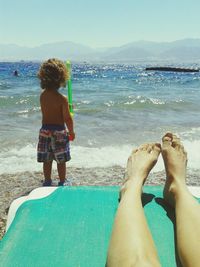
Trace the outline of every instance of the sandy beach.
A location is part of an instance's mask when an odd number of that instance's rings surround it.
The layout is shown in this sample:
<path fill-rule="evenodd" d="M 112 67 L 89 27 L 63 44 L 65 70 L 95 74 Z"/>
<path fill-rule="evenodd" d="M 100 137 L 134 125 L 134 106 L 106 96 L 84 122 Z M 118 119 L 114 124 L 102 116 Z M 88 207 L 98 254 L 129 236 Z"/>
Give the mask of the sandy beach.
<path fill-rule="evenodd" d="M 42 172 L 22 172 L 24 173 L 8 174 L 2 174 L 1 177 L 0 200 L 0 240 L 4 236 L 8 212 L 10 205 L 14 199 L 29 194 L 29 192 L 38 187 L 42 186 L 43 176 Z M 119 166 L 116 166 L 108 168 L 68 168 L 68 176 L 71 181 L 73 186 L 87 185 L 92 186 L 92 185 L 101 186 L 121 185 L 123 180 L 124 173 L 125 169 Z M 146 182 L 147 185 L 164 185 L 165 181 L 165 175 L 164 171 L 154 173 L 150 174 Z M 198 178 L 200 177 L 200 173 L 196 172 L 195 174 L 189 171 L 188 173 L 187 184 L 195 186 L 200 186 L 200 181 Z M 53 175 L 53 186 L 57 186 L 58 181 L 57 174 L 54 170 Z"/>

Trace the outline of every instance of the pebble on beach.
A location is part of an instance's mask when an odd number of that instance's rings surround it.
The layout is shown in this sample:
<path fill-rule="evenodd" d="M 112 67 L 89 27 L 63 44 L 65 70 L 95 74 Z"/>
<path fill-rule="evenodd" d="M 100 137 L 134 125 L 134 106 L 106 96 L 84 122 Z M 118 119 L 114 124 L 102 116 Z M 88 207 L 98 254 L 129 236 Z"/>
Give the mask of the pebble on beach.
<path fill-rule="evenodd" d="M 23 172 L 25 173 L 7 174 L 2 174 L 1 177 L 0 200 L 0 239 L 2 239 L 5 233 L 6 224 L 9 207 L 13 200 L 22 196 L 27 195 L 34 189 L 42 186 L 43 176 L 42 172 Z M 125 169 L 119 166 L 114 166 L 107 168 L 71 168 L 73 167 L 67 169 L 69 179 L 71 180 L 73 186 L 79 186 L 81 185 L 90 186 L 94 185 L 101 186 L 121 185 L 123 180 L 124 174 Z M 165 181 L 165 175 L 164 170 L 160 172 L 150 174 L 145 184 L 150 185 L 164 185 Z M 187 185 L 200 186 L 200 182 L 198 178 L 199 177 L 198 173 L 194 174 L 188 172 Z M 53 175 L 53 186 L 57 186 L 58 180 L 56 172 L 54 170 Z"/>

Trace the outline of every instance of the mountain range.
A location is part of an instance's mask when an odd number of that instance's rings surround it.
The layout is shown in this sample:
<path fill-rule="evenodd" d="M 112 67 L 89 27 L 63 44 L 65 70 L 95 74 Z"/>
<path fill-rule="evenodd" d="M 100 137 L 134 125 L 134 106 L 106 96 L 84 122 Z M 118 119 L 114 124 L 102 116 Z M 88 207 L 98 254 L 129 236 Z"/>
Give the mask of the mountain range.
<path fill-rule="evenodd" d="M 55 57 L 62 59 L 69 59 L 73 61 L 87 61 L 110 62 L 117 62 L 160 61 L 198 62 L 200 61 L 200 39 L 185 39 L 171 42 L 162 42 L 140 41 L 134 42 L 121 46 L 102 49 L 95 49 L 85 45 L 75 43 L 68 41 L 45 44 L 35 47 L 25 47 L 14 44 L 0 44 L 0 61 L 7 61 L 30 60 L 43 60 L 48 58 Z"/>

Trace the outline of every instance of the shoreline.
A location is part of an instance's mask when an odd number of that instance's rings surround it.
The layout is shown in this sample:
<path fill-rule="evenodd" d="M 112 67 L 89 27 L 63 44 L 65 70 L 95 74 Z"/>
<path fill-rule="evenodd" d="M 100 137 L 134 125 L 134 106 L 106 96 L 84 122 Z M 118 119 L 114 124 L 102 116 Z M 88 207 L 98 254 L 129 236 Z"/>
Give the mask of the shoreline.
<path fill-rule="evenodd" d="M 0 240 L 2 239 L 5 233 L 6 222 L 9 208 L 13 200 L 22 196 L 27 195 L 34 189 L 42 186 L 43 176 L 43 172 L 19 172 L 21 173 L 9 174 L 2 174 L 1 177 L 0 200 Z M 68 177 L 72 183 L 72 186 L 105 186 L 122 185 L 125 169 L 119 166 L 111 166 L 113 167 L 101 168 L 78 168 L 70 167 L 67 169 L 67 173 Z M 145 185 L 164 185 L 165 181 L 165 170 L 153 173 L 150 173 Z M 187 181 L 187 185 L 196 186 L 200 186 L 200 170 L 198 170 L 194 173 L 190 170 L 188 170 Z M 53 186 L 57 186 L 58 181 L 57 176 L 57 172 L 53 170 L 52 176 Z"/>

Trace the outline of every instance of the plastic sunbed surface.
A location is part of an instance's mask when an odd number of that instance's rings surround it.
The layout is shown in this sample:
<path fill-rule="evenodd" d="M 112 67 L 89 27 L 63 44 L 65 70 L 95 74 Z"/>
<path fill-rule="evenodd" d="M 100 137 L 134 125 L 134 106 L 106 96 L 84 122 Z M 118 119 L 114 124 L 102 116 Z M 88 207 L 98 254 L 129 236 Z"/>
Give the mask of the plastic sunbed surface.
<path fill-rule="evenodd" d="M 6 234 L 0 243 L 0 266 L 3 267 L 71 267 L 104 267 L 106 262 L 106 256 L 113 223 L 118 204 L 119 187 L 105 187 L 95 186 L 87 187 L 83 186 L 81 187 L 65 187 L 59 188 L 54 191 L 48 196 L 38 199 L 25 201 L 18 209 L 14 219 Z M 146 216 L 156 245 L 161 263 L 163 267 L 169 267 L 178 266 L 178 259 L 176 256 L 176 251 L 174 239 L 174 217 L 173 210 L 165 204 L 162 198 L 162 187 L 158 186 L 144 186 L 143 203 Z"/>

